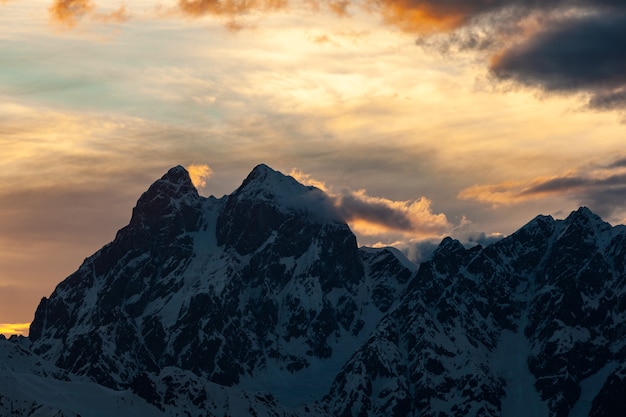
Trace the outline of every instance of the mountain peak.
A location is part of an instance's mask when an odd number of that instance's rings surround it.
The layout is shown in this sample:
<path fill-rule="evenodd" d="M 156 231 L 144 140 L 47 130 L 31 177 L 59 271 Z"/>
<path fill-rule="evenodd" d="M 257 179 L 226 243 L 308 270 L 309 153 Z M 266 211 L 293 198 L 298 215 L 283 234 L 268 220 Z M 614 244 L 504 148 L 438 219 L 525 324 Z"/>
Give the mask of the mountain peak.
<path fill-rule="evenodd" d="M 169 169 L 167 173 L 162 176 L 161 180 L 170 182 L 176 184 L 186 184 L 184 185 L 192 184 L 190 178 L 189 173 L 182 165 L 178 165 Z"/>
<path fill-rule="evenodd" d="M 513 236 L 517 236 L 517 238 L 525 241 L 528 239 L 545 238 L 553 233 L 555 225 L 555 221 L 553 217 L 549 215 L 538 215 L 514 233 Z"/>
<path fill-rule="evenodd" d="M 299 195 L 306 193 L 314 189 L 314 187 L 308 187 L 301 184 L 292 177 L 275 170 L 264 164 L 259 164 L 253 169 L 234 194 L 240 197 L 249 197 L 260 198 L 264 200 L 282 199 Z"/>
<path fill-rule="evenodd" d="M 253 169 L 249 175 L 248 174 L 248 178 L 258 178 L 262 177 L 264 178 L 268 176 L 276 174 L 280 174 L 280 172 L 273 169 L 267 165 L 262 163 L 253 168 Z"/>
<path fill-rule="evenodd" d="M 172 168 L 158 180 L 151 185 L 147 191 L 143 193 L 134 209 L 131 224 L 149 219 L 157 219 L 173 211 L 177 207 L 182 203 L 185 205 L 193 205 L 199 198 L 197 190 L 193 184 L 187 170 L 183 167 L 179 165 Z"/>
<path fill-rule="evenodd" d="M 572 211 L 566 220 L 575 221 L 596 221 L 603 222 L 603 220 L 586 206 L 582 206 L 574 211 Z"/>
<path fill-rule="evenodd" d="M 264 164 L 260 164 L 255 167 L 239 187 L 230 197 L 235 201 L 252 201 L 269 205 L 283 212 L 294 212 L 307 213 L 320 221 L 343 221 L 334 208 L 332 200 L 321 190 L 312 186 L 305 186 L 292 177 L 275 170 Z"/>
<path fill-rule="evenodd" d="M 600 218 L 598 215 L 593 212 L 588 208 L 583 206 L 576 210 L 571 212 L 569 216 L 564 220 L 566 224 L 571 225 L 576 225 L 584 229 L 591 227 L 592 229 L 603 230 L 609 229 L 611 226 Z"/>
<path fill-rule="evenodd" d="M 189 173 L 183 166 L 178 165 L 168 170 L 162 177 L 151 185 L 146 193 L 140 198 L 140 202 L 146 195 L 151 196 L 158 194 L 162 196 L 168 196 L 171 198 L 175 198 L 184 196 L 188 194 L 198 195 L 197 191 L 191 180 Z"/>
<path fill-rule="evenodd" d="M 457 240 L 450 237 L 445 237 L 441 242 L 439 246 L 435 251 L 435 254 L 440 255 L 447 255 L 451 254 L 455 252 L 464 252 L 465 249 L 461 242 Z"/>

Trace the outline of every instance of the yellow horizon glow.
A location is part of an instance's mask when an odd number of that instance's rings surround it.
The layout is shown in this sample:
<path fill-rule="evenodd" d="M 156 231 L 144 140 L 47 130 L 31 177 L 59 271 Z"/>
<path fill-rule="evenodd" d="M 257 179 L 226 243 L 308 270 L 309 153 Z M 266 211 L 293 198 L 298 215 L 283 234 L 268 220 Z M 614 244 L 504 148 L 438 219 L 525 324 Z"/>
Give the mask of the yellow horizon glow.
<path fill-rule="evenodd" d="M 2 334 L 6 337 L 13 335 L 17 335 L 28 336 L 30 326 L 31 322 L 27 323 L 0 323 L 0 334 Z"/>

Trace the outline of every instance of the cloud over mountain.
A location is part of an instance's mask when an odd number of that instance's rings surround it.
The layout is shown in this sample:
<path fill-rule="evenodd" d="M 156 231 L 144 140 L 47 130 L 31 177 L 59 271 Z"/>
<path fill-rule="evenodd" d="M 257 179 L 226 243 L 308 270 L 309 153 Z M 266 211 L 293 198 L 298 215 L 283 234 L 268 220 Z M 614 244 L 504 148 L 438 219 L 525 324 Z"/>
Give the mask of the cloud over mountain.
<path fill-rule="evenodd" d="M 433 213 L 431 206 L 431 201 L 423 196 L 415 200 L 397 201 L 382 197 L 371 196 L 363 189 L 355 191 L 344 188 L 338 191 L 318 180 L 314 179 L 309 175 L 293 169 L 290 174 L 300 182 L 318 187 L 327 193 L 333 201 L 335 208 L 342 218 L 351 223 L 351 227 L 358 233 L 371 236 L 375 236 L 388 233 L 404 235 L 421 238 L 439 236 L 449 232 L 453 227 L 444 213 Z"/>

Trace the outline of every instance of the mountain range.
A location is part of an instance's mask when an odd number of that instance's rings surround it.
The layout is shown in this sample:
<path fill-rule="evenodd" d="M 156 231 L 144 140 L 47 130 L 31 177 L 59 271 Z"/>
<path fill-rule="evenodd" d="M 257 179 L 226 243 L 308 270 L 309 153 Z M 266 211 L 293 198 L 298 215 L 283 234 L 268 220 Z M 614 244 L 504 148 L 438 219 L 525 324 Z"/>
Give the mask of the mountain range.
<path fill-rule="evenodd" d="M 0 415 L 47 416 L 328 416 L 397 417 L 488 416 L 621 417 L 626 409 L 626 226 L 610 226 L 584 206 L 562 220 L 540 215 L 508 237 L 487 246 L 464 247 L 459 241 L 445 237 L 430 259 L 416 266 L 395 248 L 358 248 L 356 238 L 324 192 L 259 164 L 232 194 L 220 198 L 199 196 L 184 167 L 173 167 L 139 198 L 128 225 L 117 232 L 115 239 L 87 259 L 37 306 L 28 337 L 0 338 Z"/>

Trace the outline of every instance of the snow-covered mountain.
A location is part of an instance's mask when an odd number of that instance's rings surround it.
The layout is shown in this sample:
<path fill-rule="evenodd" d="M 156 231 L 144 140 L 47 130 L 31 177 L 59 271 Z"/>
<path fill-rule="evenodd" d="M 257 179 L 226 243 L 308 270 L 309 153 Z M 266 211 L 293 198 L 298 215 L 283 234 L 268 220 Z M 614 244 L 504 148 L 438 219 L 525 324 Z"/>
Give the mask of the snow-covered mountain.
<path fill-rule="evenodd" d="M 394 248 L 357 248 L 356 239 L 325 193 L 259 164 L 233 194 L 220 198 L 199 196 L 184 168 L 175 166 L 140 197 L 128 225 L 117 233 L 115 240 L 90 257 L 37 307 L 29 338 L 0 339 L 0 409 L 19 415 L 135 415 L 384 416 L 623 416 L 626 394 L 626 226 L 611 227 L 584 207 L 562 220 L 539 216 L 511 236 L 489 246 L 466 249 L 456 240 L 445 238 L 430 260 L 416 267 Z"/>

